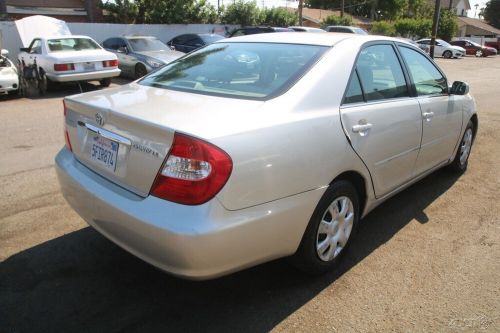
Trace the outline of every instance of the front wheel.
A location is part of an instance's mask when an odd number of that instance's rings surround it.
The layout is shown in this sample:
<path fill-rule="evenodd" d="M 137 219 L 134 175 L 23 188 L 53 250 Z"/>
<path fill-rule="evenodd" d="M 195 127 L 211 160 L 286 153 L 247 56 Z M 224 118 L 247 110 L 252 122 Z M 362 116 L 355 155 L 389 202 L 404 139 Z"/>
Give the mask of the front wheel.
<path fill-rule="evenodd" d="M 482 57 L 483 55 L 483 54 L 482 50 L 478 50 L 475 52 L 475 56 L 478 57 Z"/>
<path fill-rule="evenodd" d="M 104 78 L 99 81 L 100 85 L 100 86 L 105 87 L 109 87 L 111 83 L 111 78 Z"/>
<path fill-rule="evenodd" d="M 304 234 L 298 250 L 291 259 L 292 263 L 300 269 L 308 273 L 317 274 L 324 273 L 336 267 L 340 259 L 346 251 L 347 248 L 356 228 L 359 218 L 359 204 L 358 193 L 352 184 L 342 180 L 333 183 L 327 190 L 318 204 L 312 216 Z"/>
<path fill-rule="evenodd" d="M 138 63 L 135 67 L 135 78 L 138 79 L 146 75 L 147 73 L 147 69 L 144 64 L 140 63 Z"/>
<path fill-rule="evenodd" d="M 455 157 L 453 161 L 448 167 L 453 171 L 462 173 L 466 170 L 468 165 L 468 161 L 470 154 L 472 146 L 474 134 L 474 126 L 472 122 L 473 121 L 469 121 L 462 138 Z"/>
<path fill-rule="evenodd" d="M 448 50 L 443 53 L 443 57 L 448 59 L 451 58 L 452 58 L 452 52 Z"/>

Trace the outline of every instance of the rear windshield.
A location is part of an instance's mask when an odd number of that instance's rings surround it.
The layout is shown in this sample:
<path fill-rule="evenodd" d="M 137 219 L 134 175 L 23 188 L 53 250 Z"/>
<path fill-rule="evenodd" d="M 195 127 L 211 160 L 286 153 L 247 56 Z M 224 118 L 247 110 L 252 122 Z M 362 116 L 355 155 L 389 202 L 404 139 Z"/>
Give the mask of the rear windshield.
<path fill-rule="evenodd" d="M 88 50 L 93 50 L 102 48 L 98 44 L 91 39 L 87 38 L 63 38 L 59 39 L 49 39 L 47 42 L 50 53 L 51 52 L 77 51 Z"/>
<path fill-rule="evenodd" d="M 140 84 L 166 89 L 186 91 L 194 93 L 262 100 L 275 96 L 290 87 L 323 53 L 328 48 L 323 46 L 267 43 L 215 43 L 203 48 L 175 61 L 152 73 L 141 80 Z"/>

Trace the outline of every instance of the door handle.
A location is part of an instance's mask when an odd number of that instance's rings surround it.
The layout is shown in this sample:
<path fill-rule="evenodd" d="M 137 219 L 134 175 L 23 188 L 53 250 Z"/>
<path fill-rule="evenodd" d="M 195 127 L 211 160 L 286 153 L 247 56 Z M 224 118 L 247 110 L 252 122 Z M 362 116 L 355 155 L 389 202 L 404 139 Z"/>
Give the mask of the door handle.
<path fill-rule="evenodd" d="M 434 113 L 435 112 L 424 112 L 422 115 L 424 119 L 427 119 L 425 120 L 430 121 L 431 119 L 432 117 L 433 119 Z"/>
<path fill-rule="evenodd" d="M 360 124 L 352 126 L 352 131 L 356 133 L 361 132 L 365 132 L 371 128 L 372 128 L 372 124 L 368 123 L 364 124 Z"/>

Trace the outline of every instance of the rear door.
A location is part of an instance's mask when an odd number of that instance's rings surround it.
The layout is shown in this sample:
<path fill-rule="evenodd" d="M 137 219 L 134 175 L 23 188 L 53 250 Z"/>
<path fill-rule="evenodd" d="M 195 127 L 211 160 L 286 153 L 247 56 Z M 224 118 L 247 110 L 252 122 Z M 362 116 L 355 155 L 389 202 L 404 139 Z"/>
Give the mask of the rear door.
<path fill-rule="evenodd" d="M 359 55 L 340 111 L 343 126 L 353 148 L 367 166 L 373 179 L 376 196 L 381 197 L 408 181 L 412 176 L 420 145 L 422 130 L 422 122 L 419 104 L 415 98 L 410 98 L 409 86 L 393 44 L 373 44 L 364 48 Z"/>
<path fill-rule="evenodd" d="M 407 68 L 417 94 L 417 99 L 420 105 L 423 121 L 423 128 L 421 148 L 415 169 L 416 176 L 448 160 L 451 156 L 458 141 L 462 125 L 462 104 L 465 96 L 449 95 L 446 77 L 441 72 L 426 56 L 417 51 L 401 45 L 399 48 Z"/>

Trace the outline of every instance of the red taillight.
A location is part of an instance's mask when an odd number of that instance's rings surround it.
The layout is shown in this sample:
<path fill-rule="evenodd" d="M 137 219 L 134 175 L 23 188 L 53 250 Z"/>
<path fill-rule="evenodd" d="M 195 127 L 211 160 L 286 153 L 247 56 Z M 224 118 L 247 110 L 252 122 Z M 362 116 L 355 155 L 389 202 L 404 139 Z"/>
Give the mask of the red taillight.
<path fill-rule="evenodd" d="M 169 153 L 156 178 L 151 190 L 151 194 L 157 197 L 182 204 L 191 205 L 203 204 L 211 199 L 220 191 L 227 181 L 232 171 L 232 161 L 228 154 L 219 148 L 207 142 L 183 134 L 175 133 L 173 144 Z"/>
<path fill-rule="evenodd" d="M 72 148 L 70 140 L 69 135 L 66 124 L 67 109 L 66 107 L 65 100 L 63 100 L 64 116 L 63 120 L 64 122 L 64 135 L 66 146 L 71 152 L 72 150 Z"/>
<path fill-rule="evenodd" d="M 54 70 L 57 71 L 68 71 L 73 70 L 75 69 L 75 65 L 72 63 L 68 63 L 66 64 L 54 64 Z"/>
<path fill-rule="evenodd" d="M 106 60 L 102 62 L 104 68 L 105 67 L 117 67 L 118 65 L 118 60 L 114 59 L 116 60 Z"/>

